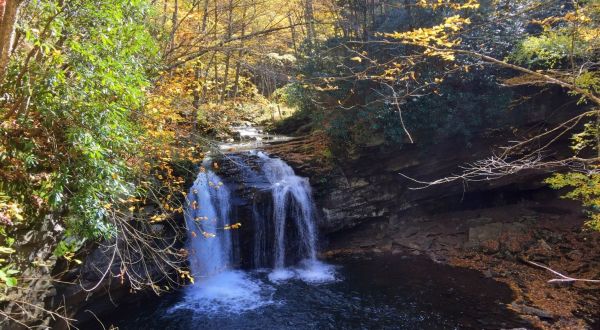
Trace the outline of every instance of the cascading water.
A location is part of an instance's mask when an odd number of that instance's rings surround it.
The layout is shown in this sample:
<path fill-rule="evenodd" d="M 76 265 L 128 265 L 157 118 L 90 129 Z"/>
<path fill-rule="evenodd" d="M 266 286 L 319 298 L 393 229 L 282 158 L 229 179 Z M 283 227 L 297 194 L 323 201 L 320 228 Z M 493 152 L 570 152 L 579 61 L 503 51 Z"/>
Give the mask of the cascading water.
<path fill-rule="evenodd" d="M 237 312 L 257 308 L 271 302 L 266 298 L 272 290 L 260 282 L 252 280 L 246 273 L 232 269 L 235 259 L 231 231 L 225 229 L 231 222 L 231 196 L 227 186 L 223 184 L 221 178 L 209 169 L 211 161 L 207 159 L 201 168 L 197 178 L 187 196 L 187 203 L 185 217 L 188 233 L 187 245 L 191 274 L 195 278 L 195 283 L 187 289 L 184 300 L 170 309 L 170 313 L 180 309 L 191 309 L 202 313 Z"/>
<path fill-rule="evenodd" d="M 230 194 L 227 188 L 216 174 L 206 169 L 211 161 L 207 160 L 187 196 L 187 204 L 185 217 L 188 230 L 188 249 L 191 273 L 196 278 L 207 277 L 218 273 L 230 267 L 232 260 L 232 251 L 231 232 L 219 230 L 230 224 Z"/>
<path fill-rule="evenodd" d="M 286 236 L 285 230 L 286 226 L 286 220 L 289 218 L 295 222 L 299 238 L 299 244 L 300 248 L 299 255 L 311 261 L 316 261 L 316 236 L 314 204 L 312 200 L 310 186 L 307 179 L 302 177 L 296 176 L 292 168 L 280 159 L 271 158 L 260 152 L 257 154 L 263 162 L 262 170 L 266 178 L 271 185 L 271 189 L 273 198 L 273 218 L 275 226 L 275 257 L 274 266 L 277 270 L 286 266 L 285 258 Z"/>
<path fill-rule="evenodd" d="M 324 282 L 334 280 L 334 274 L 332 268 L 322 263 L 317 260 L 317 237 L 315 205 L 312 199 L 310 185 L 307 179 L 296 175 L 290 166 L 280 159 L 272 158 L 261 152 L 254 153 L 261 160 L 261 171 L 269 185 L 272 196 L 272 221 L 274 228 L 274 258 L 273 263 L 274 271 L 270 274 L 269 279 L 275 282 L 297 277 L 307 282 Z M 265 237 L 264 230 L 255 230 L 255 241 L 269 239 Z M 286 250 L 291 245 L 295 247 L 293 260 L 287 260 L 290 254 Z M 300 260 L 300 267 L 285 268 L 298 259 Z M 259 225 L 265 225 L 262 218 L 254 219 L 255 223 Z M 296 238 L 296 242 L 289 242 L 289 238 Z M 266 254 L 262 251 L 254 251 L 262 255 Z M 292 222 L 288 227 L 288 221 Z M 269 246 L 267 243 L 262 246 Z"/>
<path fill-rule="evenodd" d="M 336 269 L 317 260 L 317 219 L 310 186 L 306 179 L 295 175 L 291 167 L 283 161 L 254 150 L 228 155 L 219 165 L 221 177 L 212 171 L 208 158 L 188 194 L 185 218 L 188 229 L 187 247 L 191 272 L 196 282 L 181 294 L 166 295 L 160 303 L 149 301 L 140 307 L 140 312 L 120 317 L 116 324 L 123 329 L 279 329 L 438 329 L 479 328 L 490 314 L 490 310 L 498 311 L 498 300 L 509 304 L 512 298 L 508 286 L 501 296 L 488 296 L 470 288 L 474 283 L 479 288 L 490 288 L 495 282 L 467 270 L 449 273 L 450 268 L 418 259 L 388 256 L 371 260 L 345 260 L 343 266 Z M 512 314 L 497 314 L 498 327 L 522 327 L 520 318 L 507 323 Z M 469 304 L 458 313 L 454 307 L 456 300 Z M 233 232 L 224 228 L 241 221 L 242 228 Z M 373 269 L 392 273 L 374 279 Z M 450 287 L 455 293 L 451 295 L 439 295 Z M 337 271 L 344 280 L 336 281 Z M 454 282 L 457 277 L 465 282 Z"/>
<path fill-rule="evenodd" d="M 196 283 L 188 288 L 183 302 L 174 306 L 172 310 L 183 308 L 206 312 L 239 312 L 257 308 L 274 302 L 272 298 L 275 288 L 258 274 L 265 270 L 247 271 L 235 270 L 233 266 L 239 264 L 234 246 L 238 246 L 234 240 L 230 230 L 224 229 L 232 223 L 232 201 L 235 197 L 217 174 L 210 170 L 211 160 L 207 158 L 187 196 L 186 219 L 188 230 L 187 244 L 191 273 Z M 257 205 L 253 205 L 252 216 L 254 260 L 252 265 L 257 268 L 273 267 L 267 278 L 274 284 L 295 278 L 312 283 L 335 280 L 333 268 L 317 260 L 317 241 L 315 209 L 308 180 L 295 175 L 293 169 L 280 159 L 271 158 L 262 152 L 251 152 L 246 155 L 253 157 L 259 165 L 259 171 L 255 171 L 236 156 L 230 156 L 245 175 L 252 177 L 251 184 L 255 190 L 270 192 L 271 199 L 268 213 L 258 211 Z M 293 252 L 287 246 L 295 246 Z"/>

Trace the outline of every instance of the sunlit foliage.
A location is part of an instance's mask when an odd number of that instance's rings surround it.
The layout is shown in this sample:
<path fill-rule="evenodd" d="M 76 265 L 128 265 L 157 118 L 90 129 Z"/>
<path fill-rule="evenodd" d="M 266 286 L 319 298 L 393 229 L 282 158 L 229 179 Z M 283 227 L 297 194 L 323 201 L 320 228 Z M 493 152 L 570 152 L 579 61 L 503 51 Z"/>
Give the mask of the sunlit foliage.
<path fill-rule="evenodd" d="M 106 222 L 106 206 L 133 195 L 137 188 L 131 184 L 130 159 L 139 149 L 137 143 L 141 133 L 134 117 L 143 107 L 144 98 L 149 82 L 147 74 L 156 59 L 157 49 L 143 22 L 151 9 L 145 1 L 104 1 L 100 2 L 80 1 L 32 1 L 22 9 L 23 18 L 18 25 L 15 42 L 16 46 L 1 84 L 0 114 L 3 120 L 0 126 L 0 161 L 2 167 L 0 193 L 3 197 L 0 207 L 0 216 L 7 219 L 1 226 L 7 243 L 14 228 L 31 228 L 49 214 L 64 214 L 62 227 L 65 237 L 109 237 L 113 230 Z"/>

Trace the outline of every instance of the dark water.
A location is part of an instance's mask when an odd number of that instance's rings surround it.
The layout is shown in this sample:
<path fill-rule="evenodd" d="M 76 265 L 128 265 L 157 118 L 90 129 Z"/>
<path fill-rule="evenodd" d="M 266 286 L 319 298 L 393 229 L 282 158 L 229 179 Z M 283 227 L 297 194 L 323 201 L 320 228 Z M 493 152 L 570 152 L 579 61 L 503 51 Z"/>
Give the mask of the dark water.
<path fill-rule="evenodd" d="M 259 294 L 253 298 L 242 300 L 227 307 L 207 302 L 211 297 L 191 297 L 183 292 L 164 297 L 157 301 L 150 301 L 121 310 L 121 314 L 105 320 L 105 325 L 113 325 L 123 329 L 344 329 L 496 329 L 528 326 L 504 306 L 513 300 L 508 286 L 483 277 L 479 272 L 436 264 L 422 258 L 394 256 L 385 256 L 371 259 L 348 259 L 335 261 L 337 281 L 326 283 L 310 283 L 297 279 L 276 283 L 270 282 L 267 272 L 246 273 L 247 279 L 260 285 L 255 288 Z"/>

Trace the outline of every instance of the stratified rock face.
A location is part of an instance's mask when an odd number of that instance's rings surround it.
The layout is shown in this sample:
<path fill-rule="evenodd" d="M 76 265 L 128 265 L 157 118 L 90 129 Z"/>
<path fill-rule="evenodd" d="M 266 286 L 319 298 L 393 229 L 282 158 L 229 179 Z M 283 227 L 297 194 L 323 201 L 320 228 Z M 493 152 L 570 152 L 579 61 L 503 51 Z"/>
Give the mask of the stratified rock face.
<path fill-rule="evenodd" d="M 423 186 L 408 179 L 405 176 L 424 181 L 440 179 L 458 171 L 466 163 L 489 156 L 489 141 L 480 140 L 468 148 L 459 141 L 447 141 L 426 147 L 408 146 L 400 149 L 377 147 L 364 149 L 351 157 L 324 166 L 318 155 L 310 154 L 314 140 L 309 137 L 273 146 L 267 149 L 271 153 L 287 161 L 302 175 L 309 177 L 322 213 L 320 228 L 322 233 L 333 233 L 355 227 L 365 222 L 380 221 L 397 221 L 398 217 L 413 217 L 458 210 L 468 210 L 512 204 L 527 200 L 534 201 L 555 200 L 557 195 L 542 183 L 545 173 L 525 173 L 489 182 L 465 185 L 461 182 L 432 186 L 425 189 L 417 189 Z"/>
<path fill-rule="evenodd" d="M 480 270 L 485 277 L 498 279 L 510 283 L 515 293 L 516 300 L 512 307 L 527 319 L 532 319 L 546 328 L 596 328 L 598 317 L 597 292 L 572 288 L 560 291 L 546 282 L 553 276 L 543 269 L 533 268 L 521 260 L 528 260 L 551 266 L 579 278 L 598 278 L 600 233 L 581 230 L 585 217 L 578 202 L 560 199 L 560 193 L 544 186 L 542 181 L 549 174 L 525 172 L 498 180 L 463 186 L 461 182 L 432 186 L 425 189 L 410 189 L 419 185 L 399 173 L 423 181 L 439 179 L 460 171 L 460 166 L 489 156 L 492 142 L 482 139 L 467 148 L 458 141 L 445 141 L 433 146 L 407 147 L 403 149 L 366 148 L 344 159 L 331 160 L 327 167 L 319 157 L 314 139 L 309 137 L 271 147 L 269 151 L 287 161 L 302 175 L 310 178 L 321 213 L 320 232 L 326 234 L 328 241 L 327 248 L 323 250 L 324 257 L 351 255 L 355 257 L 382 253 L 423 255 L 435 261 Z"/>

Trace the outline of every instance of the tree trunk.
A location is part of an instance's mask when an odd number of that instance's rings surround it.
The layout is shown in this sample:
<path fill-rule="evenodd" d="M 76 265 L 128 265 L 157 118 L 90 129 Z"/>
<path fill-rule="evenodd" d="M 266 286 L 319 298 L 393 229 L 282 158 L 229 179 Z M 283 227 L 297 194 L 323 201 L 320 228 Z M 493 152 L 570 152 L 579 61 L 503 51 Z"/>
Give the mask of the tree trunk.
<path fill-rule="evenodd" d="M 372 21 L 371 22 L 371 31 L 376 31 L 376 26 L 375 28 L 376 21 L 376 17 L 375 10 L 376 6 L 375 4 L 375 0 L 371 0 L 370 6 L 371 16 Z"/>
<path fill-rule="evenodd" d="M 600 159 L 600 114 L 599 112 L 596 116 L 596 147 L 597 155 Z"/>
<path fill-rule="evenodd" d="M 198 117 L 198 113 L 200 109 L 200 97 L 201 65 L 199 60 L 196 64 L 194 72 L 194 77 L 193 92 L 193 103 L 192 126 L 194 131 L 196 130 L 197 126 Z"/>
<path fill-rule="evenodd" d="M 161 24 L 163 31 L 164 29 L 166 24 L 167 18 L 167 10 L 168 0 L 164 0 L 163 4 L 163 8 L 161 20 Z"/>
<path fill-rule="evenodd" d="M 4 79 L 12 51 L 15 29 L 19 12 L 24 2 L 23 0 L 0 0 L 0 75 L 0 84 Z"/>
<path fill-rule="evenodd" d="M 214 94 L 217 95 L 217 100 L 218 102 L 219 88 L 219 79 L 218 81 L 219 76 L 218 69 L 218 52 L 219 51 L 215 50 L 213 60 L 214 58 L 214 81 L 215 89 Z M 214 36 L 214 42 L 218 41 L 218 32 L 219 10 L 219 5 L 218 0 L 214 0 L 214 33 L 213 38 Z"/>
<path fill-rule="evenodd" d="M 178 0 L 174 0 L 174 9 L 172 17 L 172 27 L 170 36 L 170 40 L 169 49 L 173 50 L 175 43 L 175 38 L 177 29 L 178 19 Z"/>
<path fill-rule="evenodd" d="M 222 91 L 221 94 L 220 102 L 222 105 L 227 95 L 227 89 L 228 85 L 229 73 L 231 55 L 231 51 L 227 50 L 226 53 L 225 66 Z M 233 1 L 229 0 L 228 7 L 229 5 L 228 12 L 228 16 L 227 29 L 226 40 L 231 39 L 232 35 L 232 31 L 233 9 Z"/>
<path fill-rule="evenodd" d="M 195 131 L 197 127 L 198 121 L 198 114 L 200 110 L 201 99 L 200 98 L 200 92 L 199 88 L 202 75 L 201 74 L 202 66 L 200 61 L 198 60 L 196 64 L 194 74 L 196 83 L 194 87 L 193 96 L 194 97 L 193 104 L 193 114 L 192 118 L 193 122 L 193 130 Z M 200 31 L 202 38 L 206 36 L 208 10 L 209 0 L 204 0 L 204 3 L 202 11 L 202 21 Z M 199 52 L 203 48 L 199 45 Z M 203 88 L 206 88 L 206 83 L 205 81 Z"/>
<path fill-rule="evenodd" d="M 314 23 L 314 15 L 313 0 L 305 0 L 305 18 L 307 25 L 307 38 L 309 45 L 313 46 L 312 45 L 316 38 L 316 35 Z"/>
<path fill-rule="evenodd" d="M 240 45 L 240 49 L 238 53 L 238 57 L 236 65 L 235 78 L 234 86 L 233 91 L 233 98 L 235 99 L 236 98 L 238 93 L 240 76 L 242 56 L 243 56 L 244 52 L 243 48 L 244 44 L 244 39 L 246 27 L 246 21 L 245 23 L 247 13 L 247 9 L 248 8 L 244 7 L 242 17 L 242 21 Z"/>
<path fill-rule="evenodd" d="M 363 0 L 363 8 L 360 9 L 362 9 L 363 23 L 363 40 L 365 40 L 365 42 L 368 38 L 368 5 L 367 0 Z"/>
<path fill-rule="evenodd" d="M 404 2 L 408 19 L 408 25 L 410 30 L 414 29 L 413 28 L 413 26 L 412 21 L 413 23 L 412 14 L 412 4 L 408 2 L 410 1 L 408 0 L 404 0 Z"/>
<path fill-rule="evenodd" d="M 294 54 L 297 58 L 298 56 L 297 41 L 296 31 L 291 17 L 291 13 L 289 13 L 288 16 L 288 21 L 290 26 L 292 42 L 293 44 Z"/>

